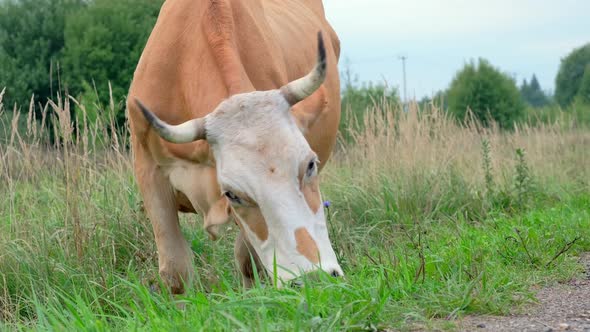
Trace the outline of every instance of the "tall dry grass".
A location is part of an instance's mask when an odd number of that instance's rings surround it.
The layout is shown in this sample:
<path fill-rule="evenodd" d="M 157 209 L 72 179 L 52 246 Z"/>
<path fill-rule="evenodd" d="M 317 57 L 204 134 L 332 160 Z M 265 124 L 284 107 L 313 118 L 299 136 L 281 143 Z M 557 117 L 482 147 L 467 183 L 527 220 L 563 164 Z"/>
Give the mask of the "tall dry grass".
<path fill-rule="evenodd" d="M 142 253 L 155 252 L 149 240 L 151 234 L 138 207 L 138 200 L 130 172 L 131 164 L 127 147 L 128 136 L 119 134 L 112 118 L 107 122 L 89 123 L 85 114 L 86 108 L 71 97 L 59 98 L 44 105 L 30 104 L 27 113 L 18 112 L 16 105 L 12 113 L 3 109 L 0 96 L 0 132 L 4 133 L 0 146 L 0 279 L 0 321 L 34 316 L 30 302 L 21 299 L 48 296 L 53 291 L 51 286 L 68 284 L 72 287 L 97 282 L 103 292 L 116 294 L 116 290 L 109 288 L 115 273 L 125 273 L 130 260 L 142 262 L 153 257 Z"/>
<path fill-rule="evenodd" d="M 561 194 L 590 189 L 590 131 L 568 122 L 541 123 L 533 127 L 526 123 L 515 125 L 512 131 L 502 131 L 495 125 L 485 129 L 472 117 L 461 124 L 433 104 L 421 110 L 416 103 L 410 105 L 408 112 L 403 112 L 399 107 L 377 102 L 367 112 L 363 122 L 359 127 L 363 130 L 350 133 L 352 144 L 342 144 L 327 169 L 325 182 L 340 187 L 334 194 L 347 195 L 345 188 L 361 188 L 368 198 L 381 200 L 381 204 L 370 204 L 383 206 L 385 200 L 389 200 L 394 210 L 404 209 L 415 217 L 425 218 L 462 213 L 471 214 L 473 218 L 481 217 L 495 206 L 506 209 L 517 209 L 524 203 L 512 197 L 519 184 L 517 180 L 519 169 L 525 168 L 531 196 L 539 195 L 559 199 Z M 484 162 L 486 156 L 490 162 L 487 171 Z M 523 158 L 519 158 L 517 151 L 523 151 Z M 486 185 L 486 175 L 491 183 Z M 351 200 L 359 197 L 352 194 Z"/>
<path fill-rule="evenodd" d="M 510 180 L 516 162 L 515 151 L 520 148 L 526 151 L 526 158 L 533 171 L 543 177 L 550 177 L 557 181 L 567 181 L 573 178 L 590 179 L 590 148 L 590 133 L 587 128 L 576 127 L 572 123 L 565 127 L 562 122 L 541 123 L 533 127 L 526 123 L 515 125 L 513 131 L 501 131 L 494 125 L 490 128 L 484 128 L 474 119 L 470 119 L 464 124 L 460 124 L 439 108 L 434 105 L 421 110 L 416 103 L 411 104 L 408 112 L 401 112 L 399 108 L 380 103 L 373 106 L 366 114 L 362 127 L 364 131 L 351 133 L 353 144 L 342 149 L 341 153 L 337 153 L 332 163 L 359 171 L 367 180 L 378 181 L 378 176 L 384 172 L 408 175 L 413 172 L 424 172 L 434 174 L 452 169 L 460 171 L 464 179 L 474 186 L 481 183 L 484 178 L 482 163 L 482 141 L 489 140 L 492 153 L 492 166 L 496 179 L 502 183 Z"/>

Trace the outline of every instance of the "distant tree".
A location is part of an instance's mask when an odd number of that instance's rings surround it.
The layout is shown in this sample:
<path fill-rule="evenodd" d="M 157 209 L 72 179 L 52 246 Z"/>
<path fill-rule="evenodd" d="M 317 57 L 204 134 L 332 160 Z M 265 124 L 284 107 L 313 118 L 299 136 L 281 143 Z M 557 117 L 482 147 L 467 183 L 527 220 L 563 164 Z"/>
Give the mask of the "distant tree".
<path fill-rule="evenodd" d="M 586 105 L 590 105 L 590 64 L 586 66 L 578 91 L 575 98 L 576 103 Z"/>
<path fill-rule="evenodd" d="M 341 92 L 342 97 L 341 102 L 341 107 L 342 111 L 339 129 L 345 139 L 350 139 L 349 129 L 362 130 L 365 115 L 370 111 L 372 106 L 387 104 L 394 106 L 398 106 L 400 101 L 397 89 L 391 88 L 382 83 L 374 84 L 372 82 L 360 84 L 358 82 L 358 77 L 352 73 L 348 60 L 346 60 L 345 69 L 341 74 L 343 85 Z"/>
<path fill-rule="evenodd" d="M 512 126 L 513 122 L 519 119 L 523 113 L 524 109 L 524 103 L 513 79 L 492 66 L 489 62 L 483 59 L 479 59 L 477 66 L 473 61 L 467 64 L 456 75 L 451 84 L 448 94 L 449 111 L 461 120 L 465 118 L 467 110 L 470 109 L 473 113 L 484 125 L 488 124 L 490 118 L 497 122 L 502 128 L 508 128 Z"/>
<path fill-rule="evenodd" d="M 448 107 L 448 100 L 447 96 L 448 92 L 444 90 L 438 90 L 434 95 L 430 96 L 426 96 L 421 99 L 418 103 L 420 107 L 420 109 L 424 109 L 430 105 L 434 105 L 434 106 L 443 110 L 446 110 Z"/>
<path fill-rule="evenodd" d="M 65 42 L 64 69 L 67 87 L 71 93 L 91 100 L 104 110 L 110 101 L 109 90 L 109 81 L 112 86 L 112 93 L 115 104 L 116 120 L 119 125 L 124 124 L 124 99 L 131 81 L 135 67 L 158 15 L 163 0 L 94 0 L 85 8 L 68 16 L 65 32 Z"/>
<path fill-rule="evenodd" d="M 383 84 L 374 84 L 371 82 L 358 86 L 352 85 L 345 87 L 342 93 L 342 97 L 341 104 L 342 112 L 340 124 L 340 130 L 346 138 L 348 135 L 348 130 L 351 129 L 361 130 L 363 126 L 363 122 L 366 114 L 371 111 L 372 107 L 377 105 L 381 111 L 384 105 L 389 105 L 396 107 L 400 105 L 400 100 L 396 89 L 390 88 Z"/>
<path fill-rule="evenodd" d="M 546 95 L 542 90 L 538 81 L 535 74 L 533 74 L 530 83 L 531 84 L 527 83 L 526 78 L 523 82 L 520 88 L 520 92 L 524 100 L 529 104 L 534 107 L 541 107 L 547 105 L 549 101 Z"/>
<path fill-rule="evenodd" d="M 58 91 L 58 68 L 64 44 L 64 28 L 66 17 L 69 13 L 81 7 L 84 0 L 6 0 L 0 2 L 0 91 L 3 87 L 7 88 L 5 99 L 6 104 L 18 103 L 27 105 L 33 93 L 37 102 L 44 102 Z"/>
<path fill-rule="evenodd" d="M 577 94 L 581 84 L 585 69 L 590 63 L 590 43 L 589 43 L 579 48 L 575 49 L 564 58 L 561 62 L 558 73 L 556 77 L 556 81 L 555 100 L 562 106 L 568 106 L 574 99 Z"/>
<path fill-rule="evenodd" d="M 390 88 L 381 83 L 374 84 L 370 82 L 357 86 L 347 86 L 342 93 L 342 105 L 344 109 L 350 108 L 358 116 L 359 120 L 365 112 L 367 112 L 370 107 L 383 101 L 395 105 L 399 105 L 400 100 L 396 89 Z"/>
<path fill-rule="evenodd" d="M 533 74 L 531 80 L 530 86 L 533 91 L 541 91 L 540 85 L 537 79 L 535 74 Z"/>

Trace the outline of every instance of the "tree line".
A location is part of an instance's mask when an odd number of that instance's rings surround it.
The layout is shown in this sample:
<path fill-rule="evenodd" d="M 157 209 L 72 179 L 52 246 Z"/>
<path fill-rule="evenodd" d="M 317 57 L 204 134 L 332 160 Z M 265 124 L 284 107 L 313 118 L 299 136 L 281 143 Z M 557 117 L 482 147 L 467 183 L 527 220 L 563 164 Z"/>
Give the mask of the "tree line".
<path fill-rule="evenodd" d="M 0 0 L 0 89 L 6 87 L 4 99 L 6 105 L 28 105 L 32 95 L 34 102 L 43 104 L 50 98 L 55 98 L 58 93 L 65 93 L 77 97 L 85 103 L 97 105 L 96 109 L 106 108 L 110 100 L 110 93 L 116 102 L 117 122 L 124 122 L 123 102 L 141 52 L 156 20 L 163 0 Z"/>
<path fill-rule="evenodd" d="M 543 91 L 535 75 L 528 82 L 525 78 L 519 88 L 514 78 L 495 67 L 488 61 L 484 59 L 468 63 L 456 75 L 446 91 L 441 92 L 448 102 L 448 110 L 460 119 L 464 118 L 469 111 L 485 125 L 491 120 L 495 122 L 502 128 L 511 128 L 516 121 L 529 120 L 525 115 L 534 116 L 544 116 L 543 111 L 549 109 L 576 112 L 577 120 L 588 122 L 590 118 L 590 42 L 572 51 L 562 59 L 559 68 L 555 81 L 555 91 L 553 95 Z"/>
<path fill-rule="evenodd" d="M 0 90 L 5 87 L 4 105 L 28 105 L 31 99 L 37 104 L 43 104 L 49 99 L 65 93 L 73 96 L 86 105 L 96 105 L 88 108 L 90 119 L 113 107 L 119 125 L 124 123 L 124 100 L 139 57 L 164 0 L 0 0 Z M 590 98 L 590 43 L 576 49 L 562 59 L 556 81 L 555 95 L 545 93 L 534 75 L 519 86 L 511 76 L 503 72 L 484 59 L 468 62 L 456 75 L 448 88 L 431 99 L 444 102 L 444 108 L 459 119 L 464 119 L 467 109 L 485 124 L 492 120 L 504 128 L 510 128 L 514 122 L 523 118 L 526 109 L 547 107 L 551 105 L 589 110 Z M 341 128 L 362 122 L 364 112 L 380 99 L 396 104 L 400 103 L 398 91 L 381 84 L 359 84 L 349 71 L 343 72 L 342 106 L 344 110 L 353 110 L 343 117 Z M 116 105 L 107 106 L 112 99 Z"/>

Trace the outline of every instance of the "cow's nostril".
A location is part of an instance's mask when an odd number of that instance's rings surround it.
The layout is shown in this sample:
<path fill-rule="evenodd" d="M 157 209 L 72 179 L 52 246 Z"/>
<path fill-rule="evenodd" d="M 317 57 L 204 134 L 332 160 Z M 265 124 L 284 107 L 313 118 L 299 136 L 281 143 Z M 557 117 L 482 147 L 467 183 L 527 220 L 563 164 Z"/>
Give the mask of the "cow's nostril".
<path fill-rule="evenodd" d="M 332 277 L 339 277 L 342 275 L 336 270 L 332 270 L 332 272 L 330 273 Z"/>

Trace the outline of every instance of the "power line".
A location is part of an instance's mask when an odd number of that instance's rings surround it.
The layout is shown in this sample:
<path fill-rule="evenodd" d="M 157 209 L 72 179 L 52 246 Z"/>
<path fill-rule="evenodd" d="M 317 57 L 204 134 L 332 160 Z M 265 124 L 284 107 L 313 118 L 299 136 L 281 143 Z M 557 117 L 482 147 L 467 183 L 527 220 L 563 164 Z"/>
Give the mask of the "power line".
<path fill-rule="evenodd" d="M 388 55 L 384 56 L 366 58 L 360 58 L 353 60 L 348 59 L 347 57 L 344 63 L 348 63 L 352 65 L 359 64 L 375 63 L 389 61 L 393 55 Z"/>

